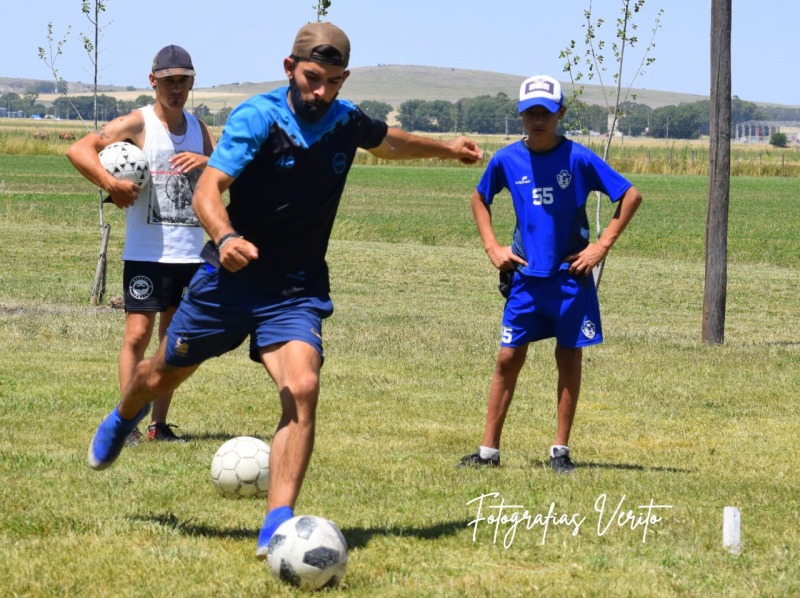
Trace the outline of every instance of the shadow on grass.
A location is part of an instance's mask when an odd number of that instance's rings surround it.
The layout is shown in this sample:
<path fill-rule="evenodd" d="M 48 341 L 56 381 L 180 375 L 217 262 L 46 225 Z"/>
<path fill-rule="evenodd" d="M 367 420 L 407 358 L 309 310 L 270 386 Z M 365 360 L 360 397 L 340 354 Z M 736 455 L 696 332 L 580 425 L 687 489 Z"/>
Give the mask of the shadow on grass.
<path fill-rule="evenodd" d="M 349 548 L 364 548 L 374 536 L 403 537 L 410 537 L 423 540 L 433 540 L 457 534 L 468 529 L 469 521 L 465 520 L 437 524 L 425 527 L 373 527 L 369 528 L 357 527 L 342 528 L 342 532 L 347 540 Z"/>
<path fill-rule="evenodd" d="M 168 512 L 164 513 L 153 513 L 141 515 L 133 515 L 129 517 L 133 521 L 155 524 L 163 527 L 172 529 L 187 536 L 196 536 L 216 538 L 247 539 L 256 539 L 261 528 L 255 530 L 239 528 L 226 528 L 199 524 L 189 521 L 182 521 L 172 513 Z"/>
<path fill-rule="evenodd" d="M 187 441 L 208 441 L 212 440 L 217 441 L 226 441 L 236 437 L 249 436 L 260 439 L 269 444 L 272 438 L 272 434 L 271 434 L 265 436 L 254 432 L 240 431 L 236 433 L 228 433 L 222 432 L 193 434 L 189 433 L 181 434 L 181 437 Z"/>
<path fill-rule="evenodd" d="M 623 463 L 607 463 L 585 462 L 576 462 L 576 473 L 583 469 L 612 469 L 623 470 L 646 471 L 672 473 L 694 473 L 695 470 L 671 467 L 651 466 L 647 466 Z M 549 462 L 545 461 L 532 461 L 531 465 L 544 468 L 549 469 Z"/>
<path fill-rule="evenodd" d="M 373 537 L 379 536 L 400 537 L 409 537 L 426 540 L 433 540 L 448 536 L 454 535 L 468 529 L 468 520 L 463 521 L 442 523 L 426 527 L 346 527 L 341 530 L 347 541 L 349 549 L 365 547 Z M 257 539 L 260 529 L 229 528 L 197 524 L 190 521 L 181 521 L 172 512 L 141 515 L 134 515 L 129 518 L 134 521 L 154 524 L 174 530 L 188 536 L 253 540 Z"/>

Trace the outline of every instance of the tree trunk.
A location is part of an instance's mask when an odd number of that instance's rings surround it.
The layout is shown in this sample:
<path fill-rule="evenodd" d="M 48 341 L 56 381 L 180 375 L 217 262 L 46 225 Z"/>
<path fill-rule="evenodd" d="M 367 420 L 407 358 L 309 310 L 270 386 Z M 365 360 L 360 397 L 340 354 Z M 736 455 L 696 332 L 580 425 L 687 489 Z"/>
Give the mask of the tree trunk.
<path fill-rule="evenodd" d="M 106 289 L 107 253 L 107 247 L 109 242 L 110 232 L 110 224 L 101 224 L 101 236 L 100 251 L 98 257 L 91 301 L 91 306 L 96 306 L 102 303 Z"/>

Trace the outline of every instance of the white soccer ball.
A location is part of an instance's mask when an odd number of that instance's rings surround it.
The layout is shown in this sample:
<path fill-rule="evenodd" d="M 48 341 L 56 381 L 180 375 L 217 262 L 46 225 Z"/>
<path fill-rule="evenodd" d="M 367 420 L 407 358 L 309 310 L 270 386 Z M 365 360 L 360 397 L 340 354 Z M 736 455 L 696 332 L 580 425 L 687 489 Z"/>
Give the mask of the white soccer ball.
<path fill-rule="evenodd" d="M 150 172 L 144 153 L 140 148 L 128 142 L 115 142 L 104 148 L 99 154 L 100 161 L 104 168 L 117 179 L 131 181 L 142 187 L 149 180 Z"/>
<path fill-rule="evenodd" d="M 307 515 L 294 517 L 279 526 L 270 540 L 267 555 L 267 562 L 273 576 L 277 579 L 306 590 L 315 590 L 335 587 L 344 576 L 348 560 L 346 540 L 336 525 L 332 522 L 320 517 Z"/>
<path fill-rule="evenodd" d="M 254 437 L 242 436 L 227 441 L 218 449 L 211 463 L 211 479 L 219 494 L 227 498 L 244 497 L 258 497 L 262 498 L 267 496 L 269 485 L 269 465 L 270 447 L 264 442 Z"/>

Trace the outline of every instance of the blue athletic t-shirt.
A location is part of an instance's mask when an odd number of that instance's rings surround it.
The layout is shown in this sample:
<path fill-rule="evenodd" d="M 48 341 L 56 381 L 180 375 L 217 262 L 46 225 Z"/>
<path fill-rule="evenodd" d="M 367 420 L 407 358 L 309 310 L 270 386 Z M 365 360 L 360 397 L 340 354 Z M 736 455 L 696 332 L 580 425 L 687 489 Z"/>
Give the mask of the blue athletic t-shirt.
<path fill-rule="evenodd" d="M 347 175 L 358 147 L 368 149 L 380 145 L 387 132 L 387 124 L 368 117 L 350 101 L 336 99 L 320 122 L 312 124 L 299 120 L 288 105 L 287 96 L 288 86 L 248 99 L 231 112 L 220 139 L 209 161 L 210 165 L 236 178 L 230 189 L 230 201 L 227 209 L 233 228 L 258 248 L 259 256 L 240 272 L 272 294 L 289 297 L 322 295 L 329 292 L 328 270 L 325 259 L 329 238 Z"/>
<path fill-rule="evenodd" d="M 518 271 L 530 276 L 546 277 L 554 275 L 565 265 L 564 258 L 585 248 L 589 241 L 589 228 L 586 210 L 586 201 L 590 192 L 599 191 L 607 195 L 614 202 L 618 201 L 632 185 L 589 149 L 563 137 L 561 142 L 552 150 L 540 153 L 529 150 L 523 139 L 499 150 L 492 157 L 477 187 L 487 204 L 491 204 L 497 194 L 505 187 L 511 194 L 517 219 L 512 246 L 513 252 L 527 261 L 528 267 L 519 266 Z"/>

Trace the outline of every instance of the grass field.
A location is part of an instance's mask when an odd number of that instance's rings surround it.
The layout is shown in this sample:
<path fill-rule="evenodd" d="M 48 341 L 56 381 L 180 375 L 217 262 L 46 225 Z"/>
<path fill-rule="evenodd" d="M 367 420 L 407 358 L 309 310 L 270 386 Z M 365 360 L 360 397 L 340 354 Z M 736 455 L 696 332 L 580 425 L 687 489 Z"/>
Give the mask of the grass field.
<path fill-rule="evenodd" d="M 544 464 L 555 426 L 555 371 L 550 342 L 533 345 L 504 433 L 502 469 L 461 471 L 453 466 L 480 441 L 488 386 L 497 348 L 502 300 L 473 226 L 467 201 L 481 168 L 355 166 L 351 174 L 329 252 L 336 311 L 325 327 L 326 353 L 315 451 L 297 510 L 330 518 L 340 526 L 350 546 L 350 563 L 343 587 L 331 593 L 352 596 L 786 596 L 800 594 L 800 511 L 797 498 L 800 373 L 800 208 L 795 177 L 733 177 L 731 192 L 726 341 L 721 347 L 701 343 L 706 182 L 703 176 L 631 175 L 646 200 L 610 257 L 600 291 L 606 343 L 585 351 L 584 388 L 571 443 L 579 471 L 571 477 L 555 477 Z M 170 416 L 190 442 L 182 446 L 144 444 L 125 451 L 112 469 L 97 473 L 86 467 L 86 447 L 97 424 L 117 399 L 116 357 L 124 320 L 121 311 L 88 306 L 98 249 L 97 192 L 60 156 L 0 155 L 0 571 L 0 594 L 12 596 L 293 596 L 253 556 L 265 506 L 261 500 L 225 500 L 216 496 L 208 477 L 211 457 L 224 440 L 241 434 L 269 438 L 278 420 L 278 401 L 263 372 L 239 350 L 204 365 L 176 394 Z M 112 226 L 108 281 L 109 296 L 121 291 L 122 212 L 106 207 L 105 218 Z M 738 557 L 721 548 L 723 506 L 741 510 L 743 547 Z M 503 500 L 508 514 L 563 517 L 560 524 L 489 524 L 484 520 Z M 501 196 L 494 211 L 495 222 L 510 232 L 514 216 Z"/>

